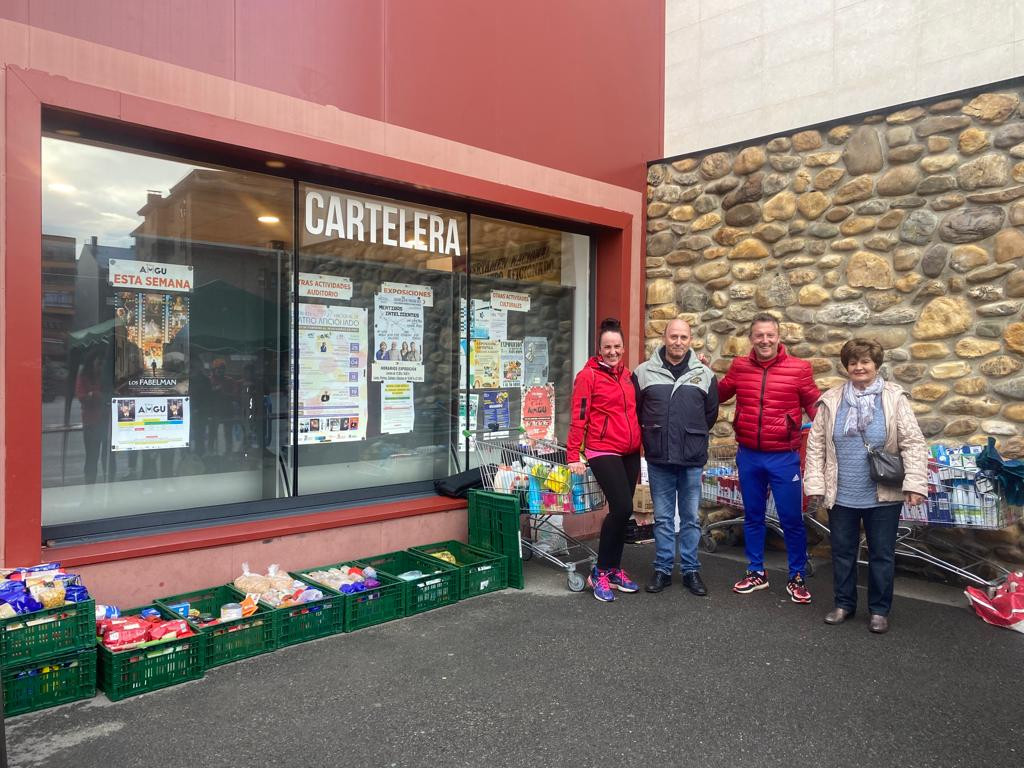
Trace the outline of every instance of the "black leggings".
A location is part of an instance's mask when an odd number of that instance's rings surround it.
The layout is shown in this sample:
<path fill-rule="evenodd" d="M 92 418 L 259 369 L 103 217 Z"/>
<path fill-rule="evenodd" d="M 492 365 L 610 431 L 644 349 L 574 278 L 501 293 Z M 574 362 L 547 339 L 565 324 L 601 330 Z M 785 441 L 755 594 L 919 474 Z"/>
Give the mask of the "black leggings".
<path fill-rule="evenodd" d="M 633 511 L 633 496 L 638 479 L 641 455 L 637 452 L 626 455 L 604 455 L 595 457 L 588 460 L 589 465 L 608 502 L 609 510 L 602 526 L 599 545 L 597 567 L 604 570 L 620 567 L 625 540 L 625 527 Z"/>

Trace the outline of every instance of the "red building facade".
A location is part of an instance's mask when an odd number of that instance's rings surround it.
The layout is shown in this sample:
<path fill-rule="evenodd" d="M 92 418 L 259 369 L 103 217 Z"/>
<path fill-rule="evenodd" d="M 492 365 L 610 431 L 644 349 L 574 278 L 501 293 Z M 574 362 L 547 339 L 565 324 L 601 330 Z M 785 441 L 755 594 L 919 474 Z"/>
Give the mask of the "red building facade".
<path fill-rule="evenodd" d="M 129 601 L 231 579 L 242 561 L 316 565 L 465 534 L 462 506 L 420 488 L 445 470 L 447 458 L 425 458 L 442 440 L 385 437 L 370 402 L 373 455 L 337 445 L 318 455 L 303 445 L 288 376 L 294 329 L 229 345 L 229 318 L 247 317 L 248 328 L 292 315 L 294 273 L 365 275 L 365 312 L 380 311 L 372 292 L 397 276 L 399 249 L 407 269 L 436 284 L 421 346 L 432 339 L 431 316 L 456 337 L 460 300 L 474 312 L 473 266 L 514 251 L 524 265 L 544 254 L 561 253 L 560 279 L 539 265 L 522 289 L 557 318 L 562 336 L 611 314 L 623 319 L 633 363 L 639 353 L 643 295 L 642 248 L 645 162 L 661 152 L 663 3 L 525 2 L 495 10 L 479 3 L 325 2 L 24 2 L 0 3 L 0 179 L 0 272 L 2 279 L 2 561 L 8 566 L 57 558 L 85 573 L 101 599 Z M 110 261 L 196 267 L 197 287 L 190 295 L 192 354 L 171 339 L 160 362 L 168 372 L 192 360 L 192 399 L 198 404 L 224 367 L 231 375 L 235 417 L 204 427 L 201 454 L 109 451 L 108 409 L 119 392 L 104 389 L 98 410 L 89 406 L 87 360 L 100 378 L 117 339 Z M 126 179 L 152 157 L 184 167 L 172 186 L 148 199 L 143 188 L 122 241 L 95 242 L 84 228 L 62 235 L 57 203 L 75 186 L 70 164 L 97 151 L 100 170 Z M 409 228 L 394 252 L 385 250 L 388 220 L 382 212 L 381 243 L 321 242 L 302 229 L 306 207 L 338 189 L 373 212 L 393 210 Z M 65 302 L 77 318 L 58 363 L 44 357 L 45 286 L 72 280 L 47 274 L 45 238 L 75 237 L 79 286 Z M 440 367 L 454 383 L 434 386 L 437 364 L 429 365 L 416 407 L 419 434 L 457 400 L 462 375 L 453 341 Z M 446 222 L 459 247 L 439 256 L 413 244 L 417 210 Z M 378 473 L 382 487 L 412 464 L 406 482 L 376 493 L 335 480 L 349 470 Z M 223 496 L 200 515 L 194 501 L 172 502 L 205 480 Z M 69 479 L 67 446 L 85 442 L 86 480 Z M 146 212 L 170 208 L 187 224 L 184 234 Z M 47 410 L 44 395 L 55 387 L 66 394 L 63 412 Z M 89 423 L 101 420 L 96 461 L 89 459 Z M 214 200 L 201 187 L 208 167 L 221 182 Z M 511 286 L 522 274 L 492 272 L 493 288 Z M 528 317 L 515 317 L 506 333 L 532 333 Z M 282 209 L 255 224 L 246 217 L 276 203 Z M 268 427 L 272 411 L 286 427 L 282 436 Z M 298 464 L 268 469 L 274 454 Z M 230 487 L 244 474 L 249 484 L 233 496 Z M 115 493 L 95 494 L 96 475 Z M 188 449 L 199 444 L 195 412 Z M 366 390 L 379 388 L 366 365 Z M 567 281 L 575 248 L 575 282 Z"/>

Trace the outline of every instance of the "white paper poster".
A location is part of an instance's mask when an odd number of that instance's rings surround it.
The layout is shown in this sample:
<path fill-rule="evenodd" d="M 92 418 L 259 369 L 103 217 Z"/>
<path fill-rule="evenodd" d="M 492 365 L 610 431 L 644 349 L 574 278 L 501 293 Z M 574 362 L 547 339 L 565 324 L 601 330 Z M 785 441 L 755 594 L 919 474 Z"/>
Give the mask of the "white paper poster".
<path fill-rule="evenodd" d="M 366 308 L 340 307 L 299 303 L 299 386 L 298 443 L 303 444 L 356 441 L 365 439 L 367 419 L 367 385 L 366 372 L 368 348 L 368 324 Z"/>
<path fill-rule="evenodd" d="M 424 381 L 423 351 L 423 335 L 424 321 L 422 300 L 418 297 L 381 293 L 374 297 L 374 358 L 372 368 L 372 381 Z"/>
<path fill-rule="evenodd" d="M 340 301 L 351 299 L 353 292 L 353 285 L 350 278 L 330 275 L 323 275 L 311 273 L 299 273 L 299 297 L 319 298 Z"/>
<path fill-rule="evenodd" d="M 415 413 L 414 408 L 414 388 L 412 383 L 402 382 L 384 381 L 381 387 L 381 401 L 380 428 L 381 434 L 402 434 L 412 432 L 414 428 Z"/>
<path fill-rule="evenodd" d="M 501 388 L 521 388 L 523 383 L 524 349 L 524 342 L 520 340 L 504 340 L 500 342 L 501 354 Z"/>
<path fill-rule="evenodd" d="M 467 418 L 467 392 L 459 392 L 459 419 L 460 429 L 466 429 L 471 432 L 469 439 L 469 449 L 474 451 L 476 443 L 476 438 L 475 434 L 478 429 L 479 394 L 468 394 L 468 421 Z"/>
<path fill-rule="evenodd" d="M 549 372 L 548 357 L 548 343 L 545 337 L 527 337 L 525 338 L 524 365 L 524 385 L 529 386 L 547 384 Z"/>
<path fill-rule="evenodd" d="M 491 306 L 489 316 L 489 329 L 488 338 L 491 340 L 501 341 L 507 339 L 507 311 L 503 309 L 497 309 Z"/>
<path fill-rule="evenodd" d="M 397 297 L 405 297 L 418 298 L 422 301 L 422 305 L 428 307 L 433 307 L 433 291 L 430 286 L 388 282 L 383 282 L 381 285 L 380 293 L 388 296 L 392 298 Z"/>
<path fill-rule="evenodd" d="M 496 309 L 508 311 L 529 312 L 531 308 L 531 299 L 529 294 L 508 291 L 492 290 L 491 295 L 490 302 L 492 309 Z"/>
<path fill-rule="evenodd" d="M 491 312 L 490 304 L 487 300 L 472 299 L 471 304 L 472 319 L 471 334 L 471 339 L 490 339 Z"/>
<path fill-rule="evenodd" d="M 127 260 L 109 259 L 108 283 L 116 289 L 148 290 L 162 292 L 190 292 L 193 287 L 193 267 L 189 265 L 181 265 Z"/>
<path fill-rule="evenodd" d="M 111 450 L 116 452 L 123 451 L 189 447 L 190 414 L 188 397 L 129 397 L 111 399 Z"/>

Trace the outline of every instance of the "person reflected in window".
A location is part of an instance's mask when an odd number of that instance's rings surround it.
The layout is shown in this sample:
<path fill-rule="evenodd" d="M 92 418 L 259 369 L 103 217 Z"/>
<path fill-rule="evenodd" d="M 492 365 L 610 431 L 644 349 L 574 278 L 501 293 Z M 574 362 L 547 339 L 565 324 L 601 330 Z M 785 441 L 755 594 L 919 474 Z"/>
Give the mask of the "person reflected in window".
<path fill-rule="evenodd" d="M 81 406 L 82 430 L 85 458 L 83 470 L 85 484 L 94 484 L 97 478 L 99 459 L 106 436 L 107 426 L 104 410 L 104 398 L 102 384 L 102 360 L 100 351 L 94 351 L 88 355 L 78 375 L 75 392 Z"/>

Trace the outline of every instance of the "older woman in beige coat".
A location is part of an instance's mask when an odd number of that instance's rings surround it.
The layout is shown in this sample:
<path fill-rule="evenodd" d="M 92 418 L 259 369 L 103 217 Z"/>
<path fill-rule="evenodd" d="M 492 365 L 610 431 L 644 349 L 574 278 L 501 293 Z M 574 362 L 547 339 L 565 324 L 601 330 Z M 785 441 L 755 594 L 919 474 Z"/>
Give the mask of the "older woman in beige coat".
<path fill-rule="evenodd" d="M 828 509 L 832 548 L 835 608 L 824 617 L 827 624 L 840 624 L 855 613 L 857 604 L 857 558 L 860 542 L 860 527 L 863 522 L 868 548 L 868 582 L 869 630 L 875 633 L 886 633 L 892 600 L 896 541 L 902 504 L 922 504 L 927 493 L 927 447 L 905 392 L 896 384 L 885 382 L 877 375 L 883 359 L 883 348 L 875 341 L 857 337 L 846 343 L 839 354 L 850 381 L 832 388 L 821 397 L 807 443 L 804 490 L 812 505 L 823 504 Z M 906 473 L 900 487 L 875 483 L 870 477 L 865 443 L 902 457 Z"/>

